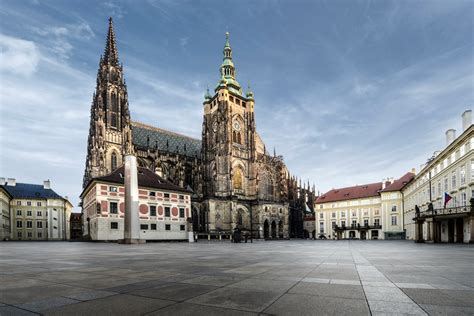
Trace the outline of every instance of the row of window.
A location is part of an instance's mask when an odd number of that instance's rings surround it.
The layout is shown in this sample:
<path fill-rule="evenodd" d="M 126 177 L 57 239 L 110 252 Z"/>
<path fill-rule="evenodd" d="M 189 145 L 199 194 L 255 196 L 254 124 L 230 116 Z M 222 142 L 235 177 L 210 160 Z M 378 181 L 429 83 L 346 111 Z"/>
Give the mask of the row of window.
<path fill-rule="evenodd" d="M 118 192 L 118 187 L 114 186 L 109 186 L 109 192 Z M 157 192 L 153 191 L 149 191 L 149 196 L 154 197 L 157 195 Z M 169 199 L 170 197 L 170 193 L 163 193 L 165 199 Z M 180 195 L 177 197 L 181 200 L 184 200 L 184 195 Z"/>
<path fill-rule="evenodd" d="M 110 214 L 118 214 L 118 203 L 116 202 L 109 202 L 109 210 Z M 157 214 L 156 205 L 151 205 L 150 204 L 149 209 L 150 216 L 157 216 Z M 171 208 L 166 206 L 164 209 L 165 213 L 165 217 L 170 217 L 171 215 Z M 184 219 L 185 215 L 185 209 L 183 208 L 179 208 L 179 217 Z M 100 210 L 97 212 L 100 213 Z"/>
<path fill-rule="evenodd" d="M 23 221 L 17 220 L 16 223 L 16 227 L 18 228 L 22 228 L 23 226 Z M 26 221 L 26 228 L 33 228 L 33 221 Z M 36 228 L 43 228 L 43 222 L 40 221 L 36 221 Z M 48 224 L 49 223 L 45 222 L 45 228 L 48 228 Z M 57 228 L 55 227 L 54 227 L 55 229 Z"/>
<path fill-rule="evenodd" d="M 21 239 L 23 235 L 21 231 L 19 231 L 17 232 L 17 236 L 20 240 Z M 37 238 L 43 238 L 43 233 L 41 232 L 37 232 Z M 28 231 L 27 234 L 27 238 L 32 238 L 32 234 L 33 235 L 31 231 Z"/>
<path fill-rule="evenodd" d="M 397 225 L 398 221 L 398 216 L 396 215 L 392 215 L 391 218 L 391 225 L 393 226 Z M 324 222 L 320 222 L 320 233 L 324 233 Z M 374 222 L 374 226 L 380 226 L 380 221 L 379 219 L 375 219 Z M 357 221 L 355 220 L 353 220 L 351 224 L 351 225 L 356 226 L 358 225 Z M 364 220 L 364 226 L 369 226 L 369 222 L 368 220 Z M 336 224 L 336 223 L 334 220 L 332 223 L 332 228 L 334 231 Z M 345 227 L 346 225 L 346 221 L 341 221 L 341 226 Z"/>
<path fill-rule="evenodd" d="M 460 168 L 451 172 L 451 175 L 446 175 L 443 179 L 438 181 L 436 188 L 437 188 L 437 192 L 435 190 L 435 184 L 432 185 L 432 194 L 434 197 L 436 193 L 440 196 L 445 192 L 457 189 L 457 185 L 463 186 L 467 184 L 467 172 L 466 165 L 462 165 Z M 421 186 L 430 180 L 429 173 L 422 178 L 413 186 L 413 190 Z M 474 160 L 471 160 L 471 180 L 474 180 Z M 439 171 L 435 171 L 440 168 L 434 168 L 431 172 L 431 176 L 434 176 L 441 171 Z M 443 169 L 442 163 L 437 167 L 441 166 L 441 170 Z M 429 188 L 427 191 L 429 195 Z M 459 173 L 459 178 L 457 177 Z"/>
<path fill-rule="evenodd" d="M 26 201 L 26 205 L 29 206 L 33 205 L 32 204 L 32 202 L 30 201 Z M 36 206 L 42 206 L 42 202 L 36 202 Z M 17 205 L 20 206 L 22 205 L 22 201 L 17 201 Z"/>
<path fill-rule="evenodd" d="M 346 217 L 346 211 L 340 211 L 340 217 L 342 217 L 342 218 Z M 358 217 L 357 212 L 358 211 L 352 211 L 351 215 L 353 215 L 350 217 Z M 364 210 L 363 212 L 363 216 L 369 216 L 369 212 L 368 210 Z M 374 211 L 374 215 L 379 215 L 379 209 L 375 209 Z M 332 215 L 331 213 L 332 218 L 336 218 L 337 213 L 336 212 L 332 212 Z M 393 206 L 392 207 L 392 212 L 396 212 L 396 205 L 395 205 Z M 323 219 L 324 217 L 324 213 L 318 213 L 320 214 L 320 218 Z M 347 212 L 348 214 L 350 213 L 348 212 Z"/>
<path fill-rule="evenodd" d="M 243 101 L 242 100 L 242 104 L 240 100 L 241 99 L 235 98 L 235 100 L 233 96 L 229 96 L 229 100 L 233 103 L 236 103 L 238 105 L 243 105 L 241 106 L 245 108 L 246 107 L 246 103 Z"/>
<path fill-rule="evenodd" d="M 28 210 L 26 212 L 26 216 L 32 216 L 32 212 L 34 211 Z M 22 210 L 17 210 L 16 213 L 17 216 L 22 216 Z M 41 217 L 42 215 L 42 211 L 37 211 L 36 214 L 37 217 Z"/>
<path fill-rule="evenodd" d="M 141 224 L 140 227 L 141 230 L 157 230 L 157 224 L 149 224 L 151 225 L 145 224 Z M 114 229 L 118 229 L 118 222 L 112 222 L 109 224 L 111 224 L 110 228 L 116 230 Z M 169 224 L 165 224 L 165 230 L 167 231 L 171 231 L 171 225 Z M 184 231 L 185 229 L 185 225 L 180 225 L 180 231 Z"/>
<path fill-rule="evenodd" d="M 462 190 L 456 194 L 450 194 L 453 198 L 447 205 L 447 207 L 453 207 L 464 206 L 468 205 L 468 200 L 466 191 Z M 409 198 L 410 205 L 416 205 L 422 204 L 426 201 L 429 201 L 430 196 L 429 188 L 423 191 Z M 441 191 L 441 183 L 438 183 L 438 196 L 436 193 L 434 184 L 431 189 L 432 190 L 431 195 L 432 201 L 438 198 L 449 190 Z M 443 203 L 443 199 L 440 199 L 434 207 L 439 208 L 444 207 Z M 474 189 L 471 193 L 471 196 L 474 197 Z M 445 178 L 445 183 L 447 180 Z"/>

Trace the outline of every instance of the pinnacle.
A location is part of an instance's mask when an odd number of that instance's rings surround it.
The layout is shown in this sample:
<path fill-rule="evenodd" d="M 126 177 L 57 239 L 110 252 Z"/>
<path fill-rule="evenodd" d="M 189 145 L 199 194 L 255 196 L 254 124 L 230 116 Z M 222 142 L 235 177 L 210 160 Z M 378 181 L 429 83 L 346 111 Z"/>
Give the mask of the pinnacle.
<path fill-rule="evenodd" d="M 109 63 L 115 65 L 119 65 L 118 56 L 118 51 L 116 45 L 115 34 L 114 30 L 112 17 L 110 17 L 109 20 L 109 25 L 107 37 L 106 46 L 104 51 L 104 55 L 103 59 L 104 63 Z"/>

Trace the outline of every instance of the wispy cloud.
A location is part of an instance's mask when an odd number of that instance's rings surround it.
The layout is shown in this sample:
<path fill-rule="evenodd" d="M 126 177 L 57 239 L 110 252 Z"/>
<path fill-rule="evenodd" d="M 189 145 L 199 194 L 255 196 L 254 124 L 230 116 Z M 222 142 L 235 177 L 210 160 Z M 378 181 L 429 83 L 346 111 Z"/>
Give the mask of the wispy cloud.
<path fill-rule="evenodd" d="M 114 18 L 121 19 L 123 18 L 126 13 L 126 12 L 122 5 L 115 1 L 107 1 L 101 4 L 107 10 L 108 14 Z"/>
<path fill-rule="evenodd" d="M 82 22 L 78 24 L 62 26 L 48 26 L 41 28 L 35 27 L 31 28 L 33 32 L 41 37 L 45 43 L 44 48 L 64 59 L 68 59 L 73 48 L 71 41 L 76 40 L 88 41 L 95 37 L 95 35 L 89 24 Z"/>
<path fill-rule="evenodd" d="M 183 37 L 179 39 L 179 41 L 180 45 L 184 48 L 186 46 L 187 46 L 189 39 L 189 37 Z"/>
<path fill-rule="evenodd" d="M 40 55 L 39 51 L 33 42 L 1 34 L 0 35 L 0 71 L 3 71 L 24 76 L 30 76 L 36 72 Z M 4 78 L 0 77 L 0 81 Z"/>

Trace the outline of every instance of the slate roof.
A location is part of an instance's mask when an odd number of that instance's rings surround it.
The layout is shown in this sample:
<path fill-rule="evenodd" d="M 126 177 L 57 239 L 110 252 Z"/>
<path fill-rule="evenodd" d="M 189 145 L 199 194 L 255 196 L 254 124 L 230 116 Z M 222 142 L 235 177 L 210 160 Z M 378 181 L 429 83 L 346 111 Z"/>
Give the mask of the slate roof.
<path fill-rule="evenodd" d="M 391 184 L 389 184 L 386 188 L 381 191 L 382 192 L 398 191 L 400 190 L 408 184 L 415 176 L 415 174 L 410 172 L 408 172 L 400 178 L 396 180 Z"/>
<path fill-rule="evenodd" d="M 32 184 L 22 183 L 16 183 L 16 186 L 4 185 L 0 185 L 5 191 L 6 191 L 14 198 L 51 199 L 65 199 L 59 195 L 51 189 L 45 189 L 43 185 Z"/>
<path fill-rule="evenodd" d="M 200 157 L 201 149 L 201 140 L 193 138 L 151 126 L 136 122 L 132 122 L 132 141 L 134 145 L 143 148 L 153 148 L 157 145 L 158 150 L 166 152 L 177 153 L 190 157 Z"/>
<path fill-rule="evenodd" d="M 185 192 L 192 193 L 180 187 L 175 185 L 168 181 L 162 178 L 152 171 L 146 168 L 138 167 L 138 187 L 154 188 L 163 190 Z M 86 191 L 89 186 L 94 180 L 104 182 L 116 184 L 124 184 L 124 178 L 125 176 L 124 167 L 123 165 L 114 171 L 109 174 L 104 176 L 91 179 L 81 195 Z"/>
<path fill-rule="evenodd" d="M 378 183 L 367 184 L 337 189 L 333 189 L 320 196 L 316 201 L 316 203 L 324 203 L 328 202 L 341 201 L 353 199 L 373 197 L 379 196 L 379 193 L 382 189 L 382 182 L 376 182 Z"/>

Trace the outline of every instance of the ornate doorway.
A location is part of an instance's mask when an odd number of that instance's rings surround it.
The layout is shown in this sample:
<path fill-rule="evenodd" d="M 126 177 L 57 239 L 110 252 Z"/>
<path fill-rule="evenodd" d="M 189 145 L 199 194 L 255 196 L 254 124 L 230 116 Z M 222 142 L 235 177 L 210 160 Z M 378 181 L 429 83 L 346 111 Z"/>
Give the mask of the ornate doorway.
<path fill-rule="evenodd" d="M 268 239 L 269 237 L 269 225 L 268 220 L 265 220 L 264 225 L 264 239 Z"/>
<path fill-rule="evenodd" d="M 277 237 L 277 229 L 275 221 L 272 221 L 271 226 L 271 235 L 272 239 L 276 239 Z"/>

